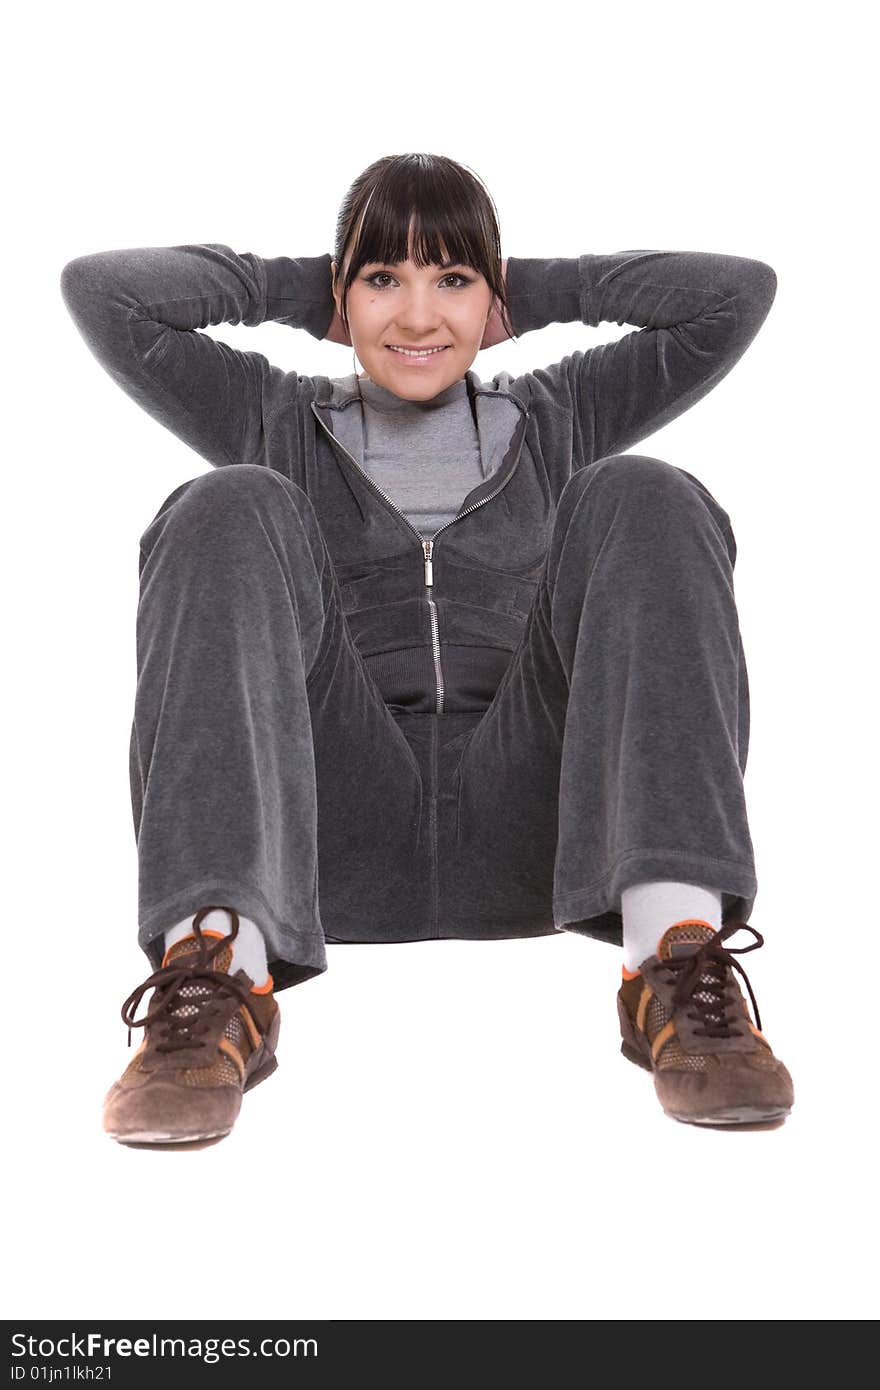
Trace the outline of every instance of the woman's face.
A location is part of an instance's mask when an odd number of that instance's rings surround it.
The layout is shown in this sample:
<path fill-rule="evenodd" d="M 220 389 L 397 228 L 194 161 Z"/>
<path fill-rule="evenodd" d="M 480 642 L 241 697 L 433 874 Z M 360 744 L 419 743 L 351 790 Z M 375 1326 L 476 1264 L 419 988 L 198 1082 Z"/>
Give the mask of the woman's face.
<path fill-rule="evenodd" d="M 464 375 L 478 354 L 494 298 L 485 276 L 462 264 L 419 267 L 410 259 L 395 265 L 376 262 L 363 265 L 349 289 L 347 305 L 350 338 L 365 371 L 361 373 L 401 398 L 427 401 Z M 393 349 L 435 347 L 443 349 L 422 357 L 411 357 Z M 334 291 L 337 310 L 341 312 L 341 293 Z"/>

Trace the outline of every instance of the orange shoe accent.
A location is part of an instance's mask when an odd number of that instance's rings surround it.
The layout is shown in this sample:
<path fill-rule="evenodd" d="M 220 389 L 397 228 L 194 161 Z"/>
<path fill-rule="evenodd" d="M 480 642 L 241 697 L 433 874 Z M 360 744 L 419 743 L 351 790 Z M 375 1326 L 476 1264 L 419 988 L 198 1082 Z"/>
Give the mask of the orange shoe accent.
<path fill-rule="evenodd" d="M 221 939 L 229 934 L 212 929 L 202 929 L 201 934 L 204 936 L 210 936 Z M 165 952 L 162 959 L 162 969 L 166 964 L 169 951 L 180 942 L 174 942 L 172 947 L 168 947 Z M 186 940 L 195 939 L 195 933 L 193 932 L 179 939 L 181 941 Z"/>
<path fill-rule="evenodd" d="M 253 985 L 250 992 L 258 994 L 268 994 L 274 989 L 274 982 L 271 973 L 269 973 L 265 982 L 259 986 Z"/>
<path fill-rule="evenodd" d="M 675 1033 L 674 1019 L 669 1019 L 660 1030 L 651 1045 L 652 1058 L 656 1061 L 661 1050 L 664 1045 Z"/>
<path fill-rule="evenodd" d="M 652 987 L 646 983 L 643 987 L 639 1000 L 636 1018 L 636 1026 L 640 1031 L 645 1032 L 645 1022 L 647 1010 L 650 1002 L 654 995 L 654 991 Z"/>
<path fill-rule="evenodd" d="M 641 973 L 639 969 L 629 970 L 624 966 L 622 966 L 622 976 L 624 980 L 630 980 L 635 978 Z"/>
<path fill-rule="evenodd" d="M 670 930 L 674 927 L 696 924 L 703 925 L 713 932 L 717 932 L 717 928 L 704 919 L 689 919 L 681 919 L 673 924 L 665 930 Z"/>
<path fill-rule="evenodd" d="M 241 1081 L 245 1081 L 246 1069 L 244 1061 L 241 1054 L 229 1038 L 225 1036 L 221 1036 L 218 1041 L 219 1048 L 228 1056 L 232 1059 L 236 1067 L 239 1072 Z"/>
<path fill-rule="evenodd" d="M 247 1006 L 242 1003 L 237 1011 L 243 1022 L 251 1041 L 252 1048 L 257 1049 L 262 1043 L 263 1039 Z"/>

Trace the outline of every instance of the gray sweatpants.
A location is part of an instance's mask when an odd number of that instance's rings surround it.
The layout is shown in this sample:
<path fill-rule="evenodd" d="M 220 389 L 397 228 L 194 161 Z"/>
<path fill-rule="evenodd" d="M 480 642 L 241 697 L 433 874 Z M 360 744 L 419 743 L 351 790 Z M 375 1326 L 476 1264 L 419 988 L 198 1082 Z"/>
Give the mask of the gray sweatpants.
<path fill-rule="evenodd" d="M 155 970 L 161 965 L 164 929 L 205 905 L 229 905 L 261 927 L 277 991 L 326 970 L 326 943 L 535 936 L 563 929 L 622 945 L 620 892 L 635 881 L 667 879 L 714 886 L 722 892 L 723 920 L 749 920 L 757 887 L 743 788 L 749 733 L 749 692 L 733 587 L 736 546 L 728 515 L 696 477 L 653 456 L 610 455 L 575 473 L 561 494 L 544 568 L 521 640 L 487 709 L 465 714 L 392 712 L 364 666 L 342 611 L 339 587 L 314 508 L 305 492 L 275 469 L 246 464 L 214 469 L 175 488 L 140 538 L 140 595 L 137 619 L 137 687 L 129 759 L 139 870 L 138 940 Z"/>

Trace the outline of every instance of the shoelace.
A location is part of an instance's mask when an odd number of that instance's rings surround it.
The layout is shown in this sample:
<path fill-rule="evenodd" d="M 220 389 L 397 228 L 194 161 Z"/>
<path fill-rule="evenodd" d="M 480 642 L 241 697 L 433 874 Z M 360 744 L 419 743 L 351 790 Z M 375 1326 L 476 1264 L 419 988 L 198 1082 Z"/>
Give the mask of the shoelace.
<path fill-rule="evenodd" d="M 232 932 L 207 949 L 198 925 L 194 928 L 200 950 L 156 971 L 135 988 L 122 1005 L 122 1021 L 128 1026 L 128 1046 L 131 1046 L 131 1031 L 133 1027 L 146 1026 L 160 1020 L 163 1041 L 156 1043 L 156 1050 L 164 1052 L 207 1046 L 207 1039 L 196 1034 L 209 1032 L 217 1007 L 217 999 L 234 993 L 249 1007 L 251 986 L 211 967 L 210 963 L 237 934 L 237 919 Z M 207 981 L 210 987 L 202 996 L 183 996 L 179 1002 L 183 1005 L 192 1004 L 198 1011 L 193 1015 L 177 1016 L 172 1011 L 182 988 L 198 980 Z M 156 997 L 142 1020 L 133 1018 L 144 992 L 156 986 Z"/>
<path fill-rule="evenodd" d="M 687 1016 L 698 1019 L 700 1026 L 693 1031 L 700 1036 L 727 1037 L 739 1034 L 742 1027 L 734 1027 L 733 1022 L 741 1023 L 739 1017 L 732 1022 L 726 1015 L 731 1004 L 727 996 L 729 971 L 731 967 L 738 971 L 746 983 L 754 1012 L 756 1028 L 760 1031 L 761 1025 L 757 1003 L 748 978 L 742 966 L 731 957 L 735 954 L 744 954 L 765 944 L 762 935 L 747 923 L 729 922 L 709 940 L 700 945 L 694 953 L 683 957 L 664 961 L 664 966 L 676 979 L 672 1000 L 674 1008 L 690 1003 L 696 1006 L 697 1012 Z M 748 930 L 757 938 L 753 943 L 741 948 L 725 947 L 720 942 L 740 930 Z"/>

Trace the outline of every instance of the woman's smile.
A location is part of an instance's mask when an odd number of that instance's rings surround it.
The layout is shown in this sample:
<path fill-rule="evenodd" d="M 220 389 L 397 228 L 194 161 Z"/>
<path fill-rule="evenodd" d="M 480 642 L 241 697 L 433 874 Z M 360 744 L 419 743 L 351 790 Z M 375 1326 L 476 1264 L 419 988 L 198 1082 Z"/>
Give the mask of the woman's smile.
<path fill-rule="evenodd" d="M 448 346 L 428 350 L 404 349 L 391 345 L 386 345 L 386 349 L 390 351 L 397 362 L 402 365 L 410 366 L 417 365 L 423 367 L 438 360 L 448 348 Z"/>

